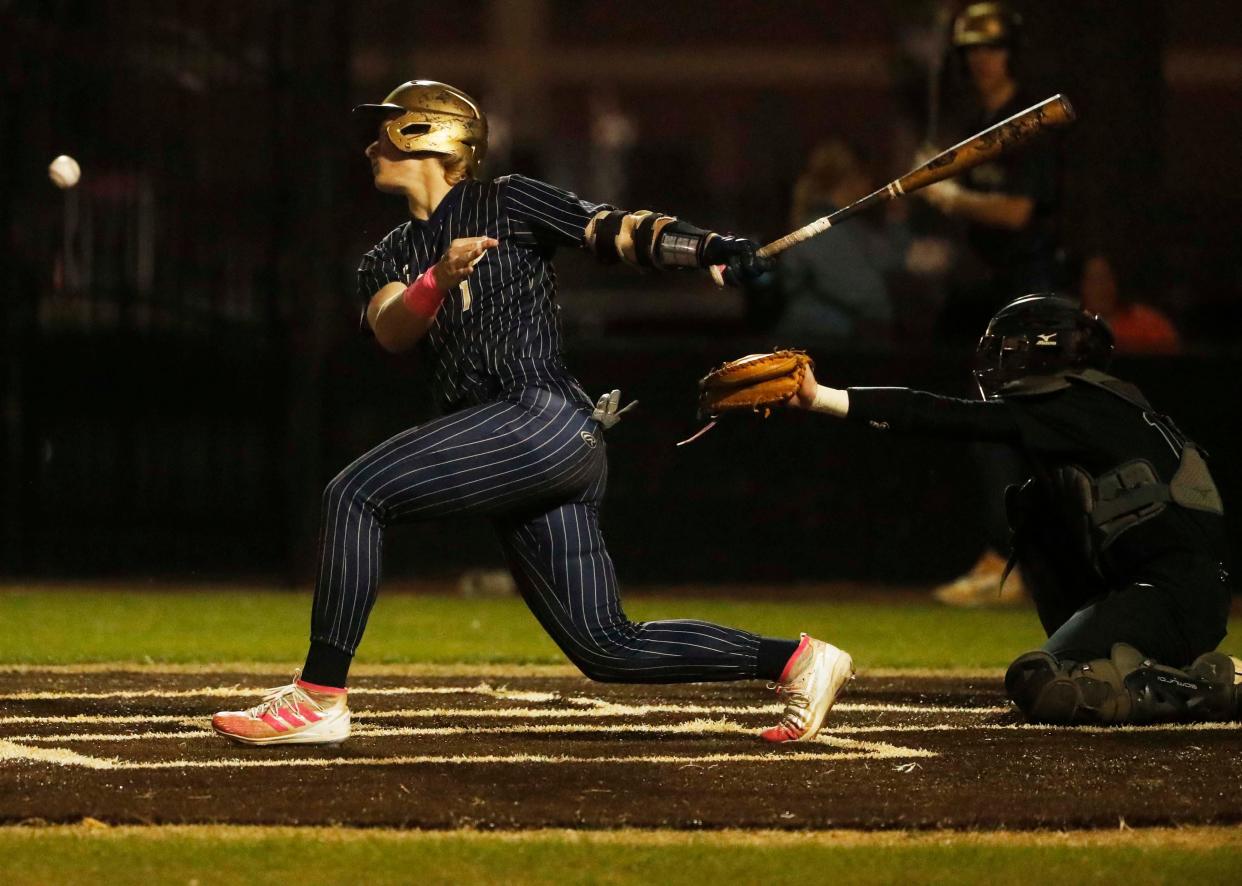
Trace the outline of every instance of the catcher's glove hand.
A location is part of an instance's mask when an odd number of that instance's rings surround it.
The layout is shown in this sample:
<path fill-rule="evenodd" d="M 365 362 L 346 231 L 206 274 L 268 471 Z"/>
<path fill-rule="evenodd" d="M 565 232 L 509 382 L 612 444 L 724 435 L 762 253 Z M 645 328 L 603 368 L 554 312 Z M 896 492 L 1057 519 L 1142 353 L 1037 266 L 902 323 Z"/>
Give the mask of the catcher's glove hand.
<path fill-rule="evenodd" d="M 766 418 L 773 408 L 782 406 L 800 389 L 807 369 L 813 367 L 813 361 L 803 350 L 783 349 L 771 353 L 750 355 L 721 365 L 700 380 L 698 414 L 699 419 L 711 419 L 728 412 L 744 410 L 762 413 Z"/>

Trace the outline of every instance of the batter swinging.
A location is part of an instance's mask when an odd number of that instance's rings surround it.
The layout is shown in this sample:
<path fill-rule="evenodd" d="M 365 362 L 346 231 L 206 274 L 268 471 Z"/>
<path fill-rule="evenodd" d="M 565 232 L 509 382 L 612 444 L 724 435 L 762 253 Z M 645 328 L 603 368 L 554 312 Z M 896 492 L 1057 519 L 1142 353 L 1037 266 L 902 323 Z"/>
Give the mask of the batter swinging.
<path fill-rule="evenodd" d="M 749 632 L 693 620 L 632 623 L 620 607 L 616 577 L 600 531 L 598 512 L 608 477 L 602 427 L 615 419 L 616 397 L 595 409 L 562 361 L 552 260 L 556 247 L 586 248 L 601 260 L 655 268 L 727 267 L 726 278 L 736 283 L 766 269 L 751 241 L 711 233 L 659 212 L 623 212 L 519 175 L 484 182 L 474 178 L 488 146 L 486 119 L 472 98 L 446 84 L 416 80 L 399 86 L 382 103 L 355 108 L 371 141 L 366 151 L 378 190 L 406 198 L 412 218 L 382 239 L 363 259 L 357 275 L 364 327 L 390 352 L 422 346 L 442 417 L 404 431 L 361 456 L 330 482 L 323 495 L 321 549 L 312 615 L 311 647 L 300 675 L 250 710 L 218 713 L 212 722 L 218 734 L 249 744 L 333 743 L 350 734 L 345 680 L 377 593 L 386 526 L 468 513 L 490 519 L 527 605 L 565 654 L 589 677 L 599 681 L 662 683 L 763 679 L 775 682 L 786 700 L 785 716 L 762 736 L 772 742 L 812 739 L 853 670 L 849 654 L 804 634 L 800 640 L 766 639 Z"/>

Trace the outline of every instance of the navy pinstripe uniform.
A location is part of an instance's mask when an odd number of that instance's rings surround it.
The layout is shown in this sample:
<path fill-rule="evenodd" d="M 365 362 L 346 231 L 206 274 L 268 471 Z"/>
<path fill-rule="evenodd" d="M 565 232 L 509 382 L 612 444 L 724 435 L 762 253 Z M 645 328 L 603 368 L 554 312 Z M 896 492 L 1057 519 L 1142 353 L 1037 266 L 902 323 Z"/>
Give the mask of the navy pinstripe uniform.
<path fill-rule="evenodd" d="M 616 576 L 599 527 L 599 508 L 607 481 L 605 445 L 587 396 L 562 362 L 552 257 L 556 247 L 584 247 L 586 227 L 597 213 L 611 209 L 517 174 L 486 183 L 468 179 L 455 184 L 426 221 L 413 219 L 388 234 L 364 257 L 358 272 L 358 295 L 364 303 L 389 281 L 409 282 L 437 262 L 453 239 L 480 236 L 498 238 L 499 247 L 486 251 L 471 278 L 448 294 L 421 345 L 443 415 L 385 441 L 353 462 L 330 483 L 323 496 L 322 548 L 312 616 L 312 647 L 352 655 L 360 642 L 379 585 L 384 527 L 463 513 L 491 520 L 526 603 L 544 628 L 582 672 L 599 681 L 678 682 L 775 677 L 795 647 L 794 642 L 762 640 L 753 633 L 693 620 L 631 623 L 620 606 Z M 761 641 L 773 665 L 759 666 Z"/>

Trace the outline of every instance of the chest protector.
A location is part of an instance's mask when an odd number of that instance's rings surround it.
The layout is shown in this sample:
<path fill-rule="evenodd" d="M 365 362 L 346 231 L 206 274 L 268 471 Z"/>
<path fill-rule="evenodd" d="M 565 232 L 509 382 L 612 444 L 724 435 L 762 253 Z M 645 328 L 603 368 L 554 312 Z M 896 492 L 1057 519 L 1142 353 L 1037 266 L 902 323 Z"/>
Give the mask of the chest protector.
<path fill-rule="evenodd" d="M 1088 369 L 1066 375 L 1118 397 L 1142 411 L 1144 420 L 1161 434 L 1174 449 L 1180 452 L 1178 467 L 1168 482 L 1161 477 L 1155 466 L 1145 459 L 1127 461 L 1094 478 L 1079 465 L 1066 465 L 1051 470 L 1045 477 L 1054 509 L 1067 520 L 1073 537 L 1080 544 L 1080 553 L 1098 569 L 1101 555 L 1123 534 L 1138 525 L 1159 515 L 1172 505 L 1219 515 L 1223 514 L 1223 504 L 1202 452 L 1193 441 L 1188 440 L 1168 417 L 1155 412 L 1137 388 L 1097 370 Z M 1056 388 L 1041 386 L 1041 392 Z M 1071 383 L 1064 379 L 1061 388 Z"/>

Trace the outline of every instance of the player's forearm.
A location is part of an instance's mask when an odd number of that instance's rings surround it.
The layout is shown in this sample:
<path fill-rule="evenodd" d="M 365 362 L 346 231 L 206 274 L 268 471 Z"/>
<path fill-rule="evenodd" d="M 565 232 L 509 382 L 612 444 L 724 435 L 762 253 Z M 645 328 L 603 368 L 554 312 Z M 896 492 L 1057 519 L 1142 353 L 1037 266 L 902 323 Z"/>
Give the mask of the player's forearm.
<path fill-rule="evenodd" d="M 399 353 L 410 350 L 427 333 L 434 321 L 434 312 L 411 310 L 404 295 L 410 287 L 403 283 L 395 281 L 387 284 L 375 293 L 368 306 L 367 313 L 368 323 L 381 347 L 392 353 Z"/>
<path fill-rule="evenodd" d="M 686 221 L 646 210 L 629 211 L 608 209 L 599 211 L 586 226 L 583 243 L 602 263 L 609 264 L 620 261 L 639 267 L 663 269 L 688 268 L 705 268 L 728 263 L 738 255 L 752 255 L 757 245 L 742 239 L 718 234 L 695 226 Z"/>
<path fill-rule="evenodd" d="M 704 267 L 703 254 L 708 242 L 717 235 L 672 217 L 647 210 L 630 211 L 606 209 L 597 213 L 586 226 L 584 244 L 602 263 L 611 264 L 619 261 L 639 267 L 651 268 Z"/>
<path fill-rule="evenodd" d="M 998 442 L 1017 442 L 1020 438 L 1018 427 L 1008 407 L 998 401 L 963 400 L 905 388 L 851 388 L 847 390 L 848 419 L 874 428 L 968 440 L 982 440 Z"/>

